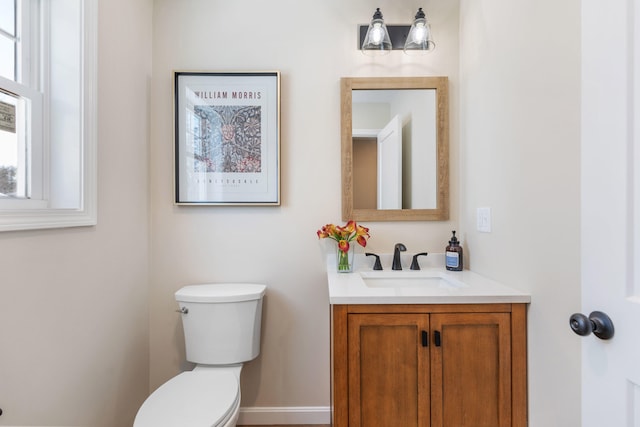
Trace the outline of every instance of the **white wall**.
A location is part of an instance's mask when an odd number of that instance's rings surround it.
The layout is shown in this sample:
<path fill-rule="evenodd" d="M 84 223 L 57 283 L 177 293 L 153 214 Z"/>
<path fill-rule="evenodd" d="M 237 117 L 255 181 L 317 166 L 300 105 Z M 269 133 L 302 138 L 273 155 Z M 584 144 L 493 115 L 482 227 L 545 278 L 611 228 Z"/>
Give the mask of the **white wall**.
<path fill-rule="evenodd" d="M 569 330 L 568 319 L 571 314 L 580 310 L 580 202 L 580 2 L 576 0 L 565 1 L 463 0 L 461 4 L 461 165 L 461 235 L 470 267 L 477 272 L 530 292 L 533 297 L 529 312 L 529 379 L 530 427 L 576 427 L 580 425 L 580 339 Z M 492 208 L 492 230 L 490 234 L 476 232 L 476 207 Z"/>
<path fill-rule="evenodd" d="M 136 411 L 148 392 L 148 165 L 148 116 L 152 2 L 148 0 L 111 0 L 99 2 L 99 104 L 98 153 L 99 163 L 98 226 L 55 230 L 0 233 L 0 256 L 2 271 L 0 283 L 0 407 L 3 411 L 0 425 L 130 426 Z"/>
<path fill-rule="evenodd" d="M 151 298 L 151 390 L 185 367 L 181 325 L 172 294 L 184 284 L 214 281 L 254 281 L 267 283 L 262 355 L 243 369 L 243 406 L 324 407 L 329 406 L 329 308 L 326 280 L 316 230 L 326 223 L 340 223 L 340 76 L 448 75 L 451 80 L 451 142 L 452 176 L 457 177 L 458 2 L 382 1 L 375 5 L 363 0 L 332 0 L 316 3 L 287 0 L 262 1 L 182 0 L 156 0 L 154 10 L 154 35 L 151 134 L 152 241 Z M 172 70 L 271 70 L 282 72 L 282 207 L 173 207 L 172 131 Z M 371 59 L 356 49 L 357 23 L 367 23 L 378 6 L 389 23 L 409 23 L 418 8 L 423 6 L 432 19 L 438 48 L 430 55 L 416 58 L 395 51 L 385 58 Z M 404 242 L 410 251 L 443 251 L 457 218 L 458 182 L 454 177 L 451 184 L 452 218 L 449 222 L 366 223 L 371 229 L 370 250 L 389 253 L 396 242 Z"/>

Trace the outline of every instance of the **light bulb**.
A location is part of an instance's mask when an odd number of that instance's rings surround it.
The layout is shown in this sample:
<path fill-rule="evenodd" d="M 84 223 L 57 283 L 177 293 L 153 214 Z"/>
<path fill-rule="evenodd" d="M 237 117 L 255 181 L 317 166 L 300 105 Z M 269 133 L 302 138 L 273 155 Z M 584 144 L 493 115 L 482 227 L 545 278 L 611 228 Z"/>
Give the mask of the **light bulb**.
<path fill-rule="evenodd" d="M 427 38 L 427 29 L 423 22 L 419 23 L 416 23 L 416 25 L 413 32 L 412 33 L 412 38 L 414 43 L 423 43 Z"/>
<path fill-rule="evenodd" d="M 384 31 L 381 23 L 375 23 L 371 31 L 370 36 L 370 42 L 374 44 L 375 45 L 380 45 L 384 39 Z"/>

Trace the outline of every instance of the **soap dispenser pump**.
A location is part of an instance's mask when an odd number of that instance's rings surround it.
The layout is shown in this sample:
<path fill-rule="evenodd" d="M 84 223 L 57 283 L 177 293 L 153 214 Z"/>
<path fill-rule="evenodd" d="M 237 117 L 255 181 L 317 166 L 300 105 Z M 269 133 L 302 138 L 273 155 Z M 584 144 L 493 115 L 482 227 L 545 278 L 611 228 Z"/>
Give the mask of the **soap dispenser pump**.
<path fill-rule="evenodd" d="M 456 231 L 452 231 L 452 236 L 448 246 L 446 247 L 445 251 L 446 269 L 450 271 L 463 271 L 463 249 L 460 245 L 458 239 L 455 235 Z"/>

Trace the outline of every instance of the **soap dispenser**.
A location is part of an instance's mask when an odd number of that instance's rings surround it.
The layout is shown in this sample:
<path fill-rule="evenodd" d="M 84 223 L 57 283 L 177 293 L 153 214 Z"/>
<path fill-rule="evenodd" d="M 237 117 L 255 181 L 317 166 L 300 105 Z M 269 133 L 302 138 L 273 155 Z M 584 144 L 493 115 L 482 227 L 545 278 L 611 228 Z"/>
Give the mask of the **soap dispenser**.
<path fill-rule="evenodd" d="M 456 231 L 452 231 L 452 236 L 448 246 L 445 248 L 446 269 L 452 271 L 463 271 L 463 248 L 461 247 L 457 238 L 455 235 Z"/>

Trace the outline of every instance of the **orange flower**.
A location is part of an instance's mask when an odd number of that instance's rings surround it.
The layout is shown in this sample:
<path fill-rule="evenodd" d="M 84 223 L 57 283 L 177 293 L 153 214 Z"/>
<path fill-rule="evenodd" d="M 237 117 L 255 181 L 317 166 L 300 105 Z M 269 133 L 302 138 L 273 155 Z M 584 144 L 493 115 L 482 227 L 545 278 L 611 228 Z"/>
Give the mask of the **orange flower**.
<path fill-rule="evenodd" d="M 337 226 L 333 224 L 327 224 L 317 231 L 318 238 L 329 238 L 338 242 L 338 247 L 341 251 L 346 252 L 349 250 L 351 241 L 356 240 L 359 245 L 366 248 L 367 240 L 370 236 L 368 228 L 358 225 L 355 221 L 351 220 L 343 226 Z"/>
<path fill-rule="evenodd" d="M 343 252 L 348 252 L 350 245 L 348 241 L 344 240 L 340 240 L 338 243 L 338 248 Z"/>
<path fill-rule="evenodd" d="M 356 225 L 356 237 L 357 241 L 362 247 L 366 247 L 367 239 L 370 237 L 368 228 Z"/>

